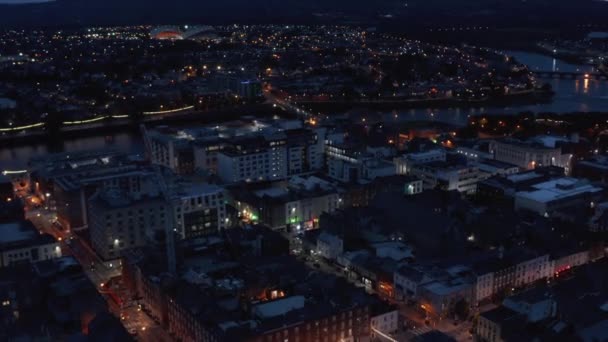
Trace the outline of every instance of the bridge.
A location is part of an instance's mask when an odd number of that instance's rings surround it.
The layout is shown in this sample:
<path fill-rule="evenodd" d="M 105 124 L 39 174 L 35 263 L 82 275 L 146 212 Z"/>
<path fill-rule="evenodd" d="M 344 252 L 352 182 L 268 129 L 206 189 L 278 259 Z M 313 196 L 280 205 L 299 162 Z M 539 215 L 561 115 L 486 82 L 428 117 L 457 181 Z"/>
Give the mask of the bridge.
<path fill-rule="evenodd" d="M 555 71 L 534 71 L 533 73 L 536 77 L 540 78 L 549 79 L 581 79 L 604 80 L 608 80 L 608 74 L 597 72 L 577 72 Z"/>

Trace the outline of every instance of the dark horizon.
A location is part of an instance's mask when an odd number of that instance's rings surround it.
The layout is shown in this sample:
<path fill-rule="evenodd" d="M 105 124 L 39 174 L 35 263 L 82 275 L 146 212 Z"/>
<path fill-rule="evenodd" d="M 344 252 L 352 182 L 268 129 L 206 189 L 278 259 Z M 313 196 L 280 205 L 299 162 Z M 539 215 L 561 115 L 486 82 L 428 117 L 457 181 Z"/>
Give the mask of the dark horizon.
<path fill-rule="evenodd" d="M 33 3 L 28 0 L 7 0 L 20 3 L 0 4 L 0 27 L 29 27 L 154 24 L 177 24 L 182 23 L 205 24 L 254 23 L 262 24 L 281 23 L 321 24 L 326 23 L 355 23 L 363 25 L 378 25 L 398 29 L 412 29 L 467 24 L 491 25 L 499 27 L 537 27 L 560 28 L 579 25 L 608 25 L 605 19 L 608 15 L 608 2 L 588 0 L 581 1 L 563 0 L 531 0 L 526 2 L 465 0 L 458 1 L 438 0 L 409 0 L 406 6 L 403 1 L 383 0 L 372 3 L 362 0 L 337 0 L 329 1 L 313 0 L 304 2 L 297 0 L 280 1 L 276 0 L 230 0 L 218 2 L 191 0 L 177 0 L 169 2 L 162 0 L 132 0 L 128 1 L 110 0 L 61 0 Z"/>

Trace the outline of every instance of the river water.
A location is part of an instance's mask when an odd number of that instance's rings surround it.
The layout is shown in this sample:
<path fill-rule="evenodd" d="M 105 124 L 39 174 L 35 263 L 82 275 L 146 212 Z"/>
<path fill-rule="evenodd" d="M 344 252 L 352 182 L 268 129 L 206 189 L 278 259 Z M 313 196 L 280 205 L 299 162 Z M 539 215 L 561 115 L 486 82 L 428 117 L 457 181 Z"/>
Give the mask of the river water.
<path fill-rule="evenodd" d="M 522 104 L 507 106 L 482 106 L 463 108 L 433 108 L 398 110 L 387 113 L 378 113 L 383 115 L 386 120 L 403 120 L 407 121 L 422 120 L 440 121 L 455 124 L 461 124 L 465 123 L 469 115 L 484 114 L 517 114 L 525 111 L 536 112 L 551 112 L 558 113 L 581 112 L 608 112 L 608 81 L 591 80 L 551 79 L 540 79 L 541 82 L 548 83 L 552 86 L 555 94 L 551 101 L 542 103 Z M 594 72 L 593 66 L 571 64 L 540 54 L 517 51 L 507 51 L 506 53 L 514 57 L 520 62 L 526 64 L 534 71 Z"/>
<path fill-rule="evenodd" d="M 465 108 L 424 108 L 377 112 L 387 120 L 402 120 L 406 121 L 419 120 L 441 121 L 456 124 L 461 124 L 465 123 L 469 115 L 482 114 L 516 114 L 524 111 L 539 112 L 552 112 L 559 113 L 601 111 L 608 112 L 608 81 L 584 80 L 542 80 L 551 84 L 556 94 L 551 101 L 547 103 L 527 104 L 507 106 L 484 106 Z M 0 170 L 17 170 L 25 168 L 31 158 L 45 155 L 52 152 L 67 151 L 77 151 L 112 147 L 121 150 L 139 153 L 143 151 L 143 145 L 140 138 L 136 133 L 114 133 L 111 137 L 103 136 L 96 136 L 67 140 L 57 146 L 50 147 L 45 143 L 36 144 L 18 147 L 0 147 Z M 591 66 L 569 64 L 548 56 L 533 53 L 514 51 L 506 52 L 536 71 L 573 71 L 590 72 L 594 70 Z"/>

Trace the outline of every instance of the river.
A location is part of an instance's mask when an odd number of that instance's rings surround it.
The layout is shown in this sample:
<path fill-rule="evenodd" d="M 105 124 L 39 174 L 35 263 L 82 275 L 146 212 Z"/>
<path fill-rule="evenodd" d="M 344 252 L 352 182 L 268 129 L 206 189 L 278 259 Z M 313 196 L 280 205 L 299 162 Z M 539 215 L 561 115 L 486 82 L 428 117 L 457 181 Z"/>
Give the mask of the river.
<path fill-rule="evenodd" d="M 524 111 L 565 113 L 572 112 L 608 111 L 608 81 L 584 80 L 542 80 L 551 84 L 556 94 L 551 102 L 545 103 L 505 106 L 483 106 L 467 108 L 426 108 L 405 110 L 401 109 L 388 112 L 384 111 L 376 113 L 384 116 L 385 120 L 402 120 L 406 121 L 419 120 L 439 121 L 455 124 L 464 124 L 469 115 L 482 114 L 516 114 Z M 44 143 L 30 145 L 19 147 L 0 147 L 0 170 L 17 170 L 25 168 L 29 160 L 34 157 L 42 156 L 51 152 L 68 151 L 79 151 L 88 149 L 115 148 L 121 150 L 139 153 L 143 151 L 141 139 L 137 134 L 120 132 L 109 137 L 103 136 L 94 136 L 63 141 L 59 146 L 51 147 Z M 532 53 L 516 51 L 506 52 L 536 71 L 577 71 L 588 72 L 593 71 L 591 66 L 569 64 L 548 56 Z"/>
<path fill-rule="evenodd" d="M 108 148 L 136 153 L 143 153 L 143 143 L 141 139 L 137 134 L 128 132 L 121 132 L 108 136 L 93 136 L 81 138 L 67 139 L 62 142 L 52 144 L 41 143 L 31 144 L 15 147 L 0 147 L 0 172 L 3 170 L 21 170 L 26 168 L 30 159 L 43 156 L 50 153 L 67 151 L 70 152 Z"/>
<path fill-rule="evenodd" d="M 543 79 L 539 81 L 551 84 L 556 94 L 549 103 L 521 104 L 509 106 L 487 106 L 481 105 L 476 107 L 462 108 L 430 108 L 403 110 L 397 110 L 390 112 L 378 112 L 387 120 L 403 120 L 407 121 L 420 120 L 426 120 L 446 122 L 454 124 L 461 124 L 465 123 L 469 115 L 482 114 L 517 114 L 525 111 L 538 112 L 552 112 L 559 113 L 603 111 L 608 113 L 608 81 L 591 80 L 551 79 Z M 520 62 L 526 64 L 534 71 L 543 71 L 594 72 L 594 67 L 587 65 L 579 65 L 571 64 L 540 54 L 517 51 L 507 51 L 506 53 L 514 57 Z"/>

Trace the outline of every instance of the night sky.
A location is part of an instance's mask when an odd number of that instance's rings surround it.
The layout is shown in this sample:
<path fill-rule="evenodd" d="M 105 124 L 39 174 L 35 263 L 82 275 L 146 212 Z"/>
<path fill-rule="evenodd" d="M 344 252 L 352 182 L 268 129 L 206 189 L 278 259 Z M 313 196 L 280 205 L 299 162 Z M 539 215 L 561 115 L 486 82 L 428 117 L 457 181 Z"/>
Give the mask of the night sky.
<path fill-rule="evenodd" d="M 54 0 L 0 0 L 0 4 L 16 4 L 31 3 L 35 3 L 52 1 Z"/>

